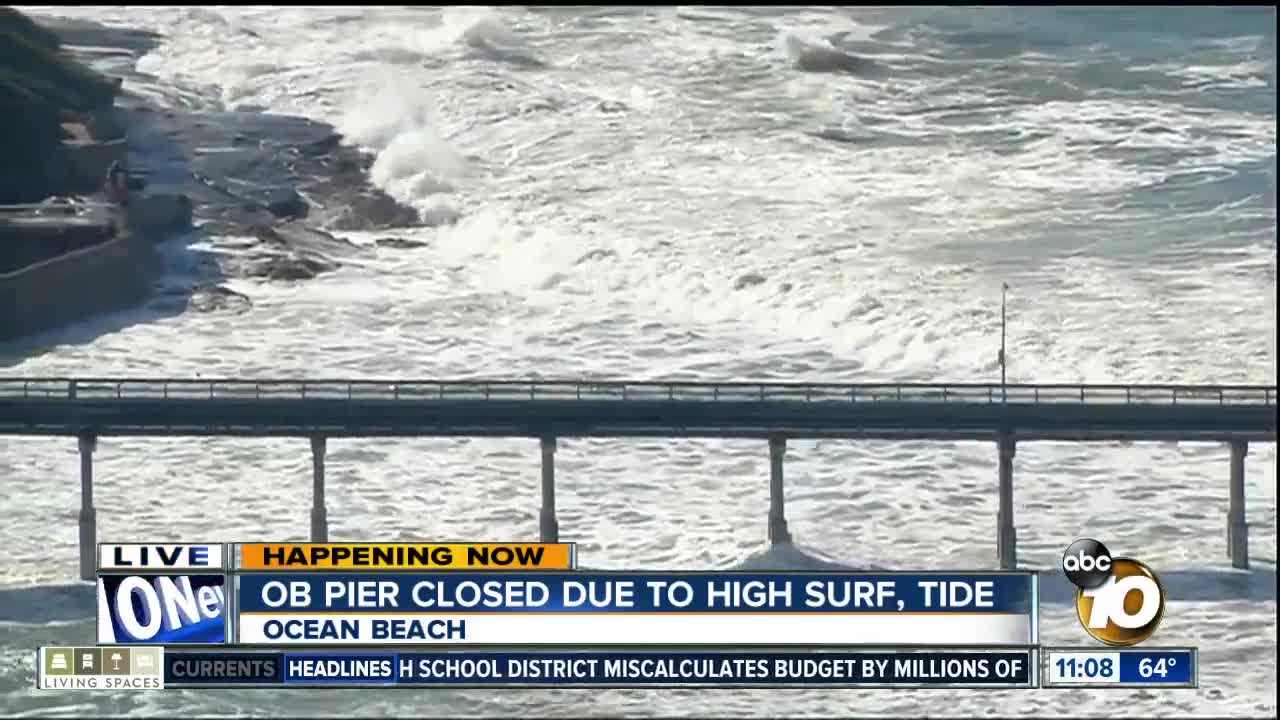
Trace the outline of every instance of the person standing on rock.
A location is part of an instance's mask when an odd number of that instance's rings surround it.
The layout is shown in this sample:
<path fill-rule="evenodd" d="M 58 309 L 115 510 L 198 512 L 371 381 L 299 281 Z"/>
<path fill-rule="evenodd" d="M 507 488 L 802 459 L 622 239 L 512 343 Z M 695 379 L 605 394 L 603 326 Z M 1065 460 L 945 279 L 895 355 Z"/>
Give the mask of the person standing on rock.
<path fill-rule="evenodd" d="M 106 194 L 111 201 L 123 206 L 127 205 L 128 193 L 127 172 L 119 161 L 113 161 L 108 170 L 106 182 Z"/>

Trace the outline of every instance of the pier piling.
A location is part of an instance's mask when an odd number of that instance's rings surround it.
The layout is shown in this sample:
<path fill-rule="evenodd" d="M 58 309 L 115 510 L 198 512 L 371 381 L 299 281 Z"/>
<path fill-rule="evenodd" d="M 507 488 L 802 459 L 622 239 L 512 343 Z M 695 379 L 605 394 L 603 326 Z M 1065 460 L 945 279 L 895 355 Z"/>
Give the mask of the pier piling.
<path fill-rule="evenodd" d="M 1245 460 L 1248 450 L 1248 442 L 1241 440 L 1230 441 L 1230 469 L 1228 523 L 1227 531 L 1228 545 L 1228 552 L 1233 568 L 1245 569 L 1249 567 L 1248 529 L 1245 511 Z"/>
<path fill-rule="evenodd" d="M 770 460 L 770 502 L 768 518 L 768 536 L 771 546 L 791 542 L 791 538 L 785 516 L 784 499 L 784 458 L 786 450 L 786 439 L 782 436 L 773 436 L 769 438 Z"/>
<path fill-rule="evenodd" d="M 997 526 L 997 552 L 1001 570 L 1015 570 L 1017 564 L 1016 541 L 1016 531 L 1014 522 L 1013 499 L 1013 463 L 1016 452 L 1016 443 L 1012 437 L 1005 435 L 998 440 L 999 466 L 999 493 Z"/>
<path fill-rule="evenodd" d="M 313 465 L 313 504 L 311 512 L 311 541 L 318 543 L 328 542 L 327 512 L 325 494 L 325 459 L 327 442 L 325 436 L 312 436 L 311 445 Z"/>
<path fill-rule="evenodd" d="M 95 581 L 97 560 L 96 553 L 96 511 L 93 501 L 93 454 L 96 448 L 96 437 L 92 435 L 80 435 L 79 442 L 81 477 L 81 505 L 79 513 L 79 542 L 80 576 L 83 581 Z"/>
<path fill-rule="evenodd" d="M 557 444 L 556 437 L 544 437 L 540 439 L 541 447 L 541 506 L 539 516 L 539 527 L 540 541 L 550 543 L 558 542 L 558 522 L 556 517 L 555 496 L 555 471 L 554 458 Z"/>

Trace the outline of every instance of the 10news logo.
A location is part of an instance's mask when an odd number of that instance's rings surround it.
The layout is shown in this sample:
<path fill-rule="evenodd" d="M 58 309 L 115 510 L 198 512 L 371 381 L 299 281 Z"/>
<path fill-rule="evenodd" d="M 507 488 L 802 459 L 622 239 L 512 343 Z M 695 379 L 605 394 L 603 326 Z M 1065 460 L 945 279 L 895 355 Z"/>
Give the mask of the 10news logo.
<path fill-rule="evenodd" d="M 1132 558 L 1114 557 L 1101 542 L 1087 538 L 1074 541 L 1063 555 L 1062 565 L 1065 575 L 1077 587 L 1075 604 L 1078 620 L 1089 635 L 1107 645 L 1121 647 L 1137 645 L 1152 636 L 1162 620 L 1165 608 L 1165 591 L 1155 573 L 1145 564 Z"/>

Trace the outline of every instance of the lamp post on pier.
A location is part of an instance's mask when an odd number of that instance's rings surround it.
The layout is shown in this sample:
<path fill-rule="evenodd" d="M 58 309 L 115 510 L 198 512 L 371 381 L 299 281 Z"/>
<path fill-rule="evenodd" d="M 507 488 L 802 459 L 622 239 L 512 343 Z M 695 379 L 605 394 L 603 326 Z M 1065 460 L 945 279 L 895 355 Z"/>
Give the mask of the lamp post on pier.
<path fill-rule="evenodd" d="M 1007 402 L 1007 392 L 1006 388 L 1007 372 L 1006 342 L 1007 332 L 1007 293 L 1009 286 L 1007 282 L 1002 283 L 1001 308 L 1001 326 L 1000 347 L 998 357 L 1001 375 L 1002 402 Z"/>
<path fill-rule="evenodd" d="M 1016 554 L 1016 531 L 1014 523 L 1013 488 L 1013 469 L 1016 444 L 1010 428 L 1006 427 L 1001 433 L 997 443 L 999 480 L 998 485 L 999 497 L 997 519 L 997 554 L 1001 570 L 1015 570 L 1017 565 Z M 1002 282 L 1001 297 L 1001 336 L 998 360 L 1000 365 L 1001 377 L 1002 404 L 1007 405 L 1007 355 L 1006 351 L 1007 327 L 1007 294 L 1009 287 L 1008 282 Z"/>

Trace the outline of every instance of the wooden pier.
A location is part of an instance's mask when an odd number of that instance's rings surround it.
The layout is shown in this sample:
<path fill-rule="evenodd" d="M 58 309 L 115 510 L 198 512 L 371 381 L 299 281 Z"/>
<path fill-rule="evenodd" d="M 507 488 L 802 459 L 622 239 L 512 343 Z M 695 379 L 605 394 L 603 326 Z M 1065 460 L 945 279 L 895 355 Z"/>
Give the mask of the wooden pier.
<path fill-rule="evenodd" d="M 559 541 L 554 460 L 558 437 L 660 437 L 753 438 L 767 441 L 770 455 L 768 535 L 772 543 L 788 542 L 783 471 L 787 439 L 976 440 L 995 442 L 998 450 L 996 557 L 1002 570 L 1017 567 L 1013 474 L 1017 443 L 1033 441 L 1197 441 L 1225 443 L 1229 448 L 1227 550 L 1234 568 L 1249 567 L 1243 462 L 1250 443 L 1277 441 L 1276 386 L 913 384 L 865 384 L 539 381 L 228 380 L 86 378 L 0 378 L 0 434 L 78 436 L 81 456 L 80 546 L 82 578 L 94 578 L 96 533 L 92 457 L 100 436 L 273 436 L 310 438 L 313 463 L 312 541 L 328 541 L 324 459 L 328 437 L 529 437 L 540 441 L 542 463 L 539 532 L 542 541 Z"/>

